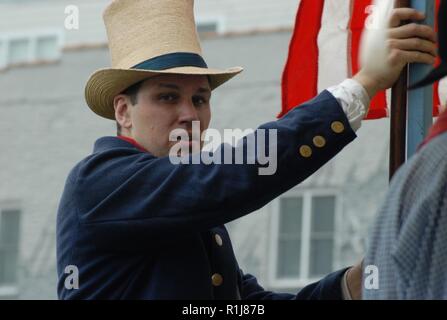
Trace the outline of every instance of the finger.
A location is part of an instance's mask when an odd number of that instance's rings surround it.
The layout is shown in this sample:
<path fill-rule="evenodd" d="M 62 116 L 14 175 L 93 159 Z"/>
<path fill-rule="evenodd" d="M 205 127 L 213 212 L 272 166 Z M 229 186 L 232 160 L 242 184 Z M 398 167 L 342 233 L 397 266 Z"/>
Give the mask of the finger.
<path fill-rule="evenodd" d="M 388 44 L 390 49 L 398 49 L 406 51 L 418 51 L 430 54 L 434 57 L 437 57 L 437 47 L 435 43 L 431 41 L 418 38 L 412 38 L 408 39 L 389 39 Z"/>
<path fill-rule="evenodd" d="M 397 27 L 401 25 L 402 21 L 411 20 L 416 20 L 416 21 L 425 19 L 425 15 L 421 12 L 417 11 L 416 9 L 410 8 L 397 8 L 392 11 L 390 19 L 390 27 Z"/>
<path fill-rule="evenodd" d="M 413 23 L 410 24 L 404 25 L 400 27 L 390 29 L 388 32 L 388 38 L 393 39 L 402 39 L 418 37 L 434 42 L 438 40 L 435 31 L 430 26 Z"/>
<path fill-rule="evenodd" d="M 393 49 L 391 53 L 390 57 L 390 63 L 393 65 L 399 65 L 411 63 L 420 63 L 433 65 L 435 63 L 436 59 L 432 55 L 425 53 L 417 51 L 405 51 L 397 49 Z"/>

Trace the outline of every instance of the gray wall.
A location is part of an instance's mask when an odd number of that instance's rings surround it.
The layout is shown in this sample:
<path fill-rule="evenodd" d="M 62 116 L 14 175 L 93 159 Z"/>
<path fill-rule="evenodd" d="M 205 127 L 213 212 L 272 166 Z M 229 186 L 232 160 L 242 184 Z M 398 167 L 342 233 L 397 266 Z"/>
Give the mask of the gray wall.
<path fill-rule="evenodd" d="M 65 31 L 65 41 L 67 46 L 102 43 L 106 43 L 106 35 L 102 19 L 102 12 L 110 0 L 13 0 L 0 0 L 0 29 L 1 33 L 10 32 L 24 32 L 42 29 L 59 29 L 64 30 L 65 8 L 69 5 L 76 5 L 79 9 L 79 30 Z M 257 0 L 195 0 L 196 22 L 218 21 L 221 25 L 220 32 L 244 32 L 261 29 L 284 28 L 292 28 L 299 0 L 283 0 L 279 1 Z"/>

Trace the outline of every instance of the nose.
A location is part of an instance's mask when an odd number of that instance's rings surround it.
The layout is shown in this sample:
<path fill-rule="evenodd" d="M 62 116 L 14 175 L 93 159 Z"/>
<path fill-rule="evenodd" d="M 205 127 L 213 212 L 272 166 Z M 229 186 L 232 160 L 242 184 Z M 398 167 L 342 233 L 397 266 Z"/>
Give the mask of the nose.
<path fill-rule="evenodd" d="M 191 125 L 192 121 L 199 121 L 198 112 L 192 101 L 188 100 L 189 101 L 185 101 L 180 105 L 179 116 L 179 120 L 181 124 L 185 124 L 189 126 Z"/>

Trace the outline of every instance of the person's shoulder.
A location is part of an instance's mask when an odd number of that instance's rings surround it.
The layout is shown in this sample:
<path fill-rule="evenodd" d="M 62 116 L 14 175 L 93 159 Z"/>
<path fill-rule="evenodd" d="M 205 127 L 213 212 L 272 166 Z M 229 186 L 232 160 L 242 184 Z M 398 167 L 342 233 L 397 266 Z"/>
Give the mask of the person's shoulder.
<path fill-rule="evenodd" d="M 439 202 L 439 200 L 447 196 L 447 133 L 437 137 L 425 145 L 404 165 L 399 170 L 391 182 L 390 189 L 388 193 L 388 202 L 395 203 L 399 203 L 404 216 L 405 216 L 419 208 L 426 208 L 422 204 L 427 203 L 434 204 Z M 430 208 L 436 208 L 432 204 Z"/>
<path fill-rule="evenodd" d="M 447 133 L 444 133 L 435 138 L 420 148 L 416 154 L 409 159 L 407 163 L 403 165 L 399 171 L 399 175 L 402 176 L 407 175 L 409 171 L 413 173 L 418 173 L 424 176 L 430 176 L 434 174 L 438 175 L 444 172 L 447 174 Z"/>
<path fill-rule="evenodd" d="M 432 139 L 423 146 L 420 151 L 421 154 L 434 153 L 434 155 L 438 155 L 440 156 L 445 155 L 445 153 L 447 149 L 447 132 L 443 132 L 445 133 L 440 134 Z"/>
<path fill-rule="evenodd" d="M 115 173 L 123 172 L 138 167 L 138 165 L 156 158 L 150 154 L 139 150 L 129 143 L 116 137 L 102 137 L 95 141 L 92 153 L 87 156 L 78 162 L 69 173 L 68 180 L 73 181 L 79 180 L 79 178 L 112 176 Z"/>
<path fill-rule="evenodd" d="M 95 142 L 92 154 L 83 159 L 79 164 L 81 166 L 88 166 L 94 164 L 111 164 L 109 165 L 118 164 L 128 164 L 132 163 L 132 159 L 148 160 L 156 158 L 147 152 L 142 151 L 130 143 L 117 137 L 102 137 Z"/>
<path fill-rule="evenodd" d="M 437 176 L 442 175 L 447 176 L 447 132 L 438 136 L 422 147 L 415 156 L 413 160 L 413 167 L 424 174 L 430 176 L 436 174 Z"/>

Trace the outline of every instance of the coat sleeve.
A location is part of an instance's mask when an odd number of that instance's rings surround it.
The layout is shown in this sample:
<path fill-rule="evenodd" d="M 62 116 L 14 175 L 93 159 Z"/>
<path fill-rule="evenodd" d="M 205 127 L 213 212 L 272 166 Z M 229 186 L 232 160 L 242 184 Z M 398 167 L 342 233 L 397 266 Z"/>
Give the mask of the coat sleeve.
<path fill-rule="evenodd" d="M 241 299 L 244 300 L 342 300 L 343 298 L 341 284 L 342 278 L 347 269 L 348 268 L 331 273 L 321 280 L 305 287 L 299 291 L 296 295 L 285 293 L 277 293 L 270 291 L 266 291 L 263 287 L 259 285 L 257 279 L 252 275 L 248 274 L 244 274 L 242 270 L 240 270 L 240 277 Z"/>
<path fill-rule="evenodd" d="M 264 132 L 277 131 L 277 143 L 272 149 L 266 148 L 268 153 L 277 152 L 276 171 L 273 175 L 261 175 L 259 169 L 266 167 L 256 159 L 255 164 L 235 164 L 234 156 L 247 148 L 247 136 L 235 148 L 224 144 L 215 152 L 226 153 L 230 151 L 233 158 L 232 164 L 172 164 L 169 158 L 156 158 L 149 154 L 128 148 L 118 148 L 95 153 L 76 168 L 73 196 L 80 226 L 86 239 L 93 237 L 97 246 L 111 246 L 127 248 L 131 243 L 139 247 L 157 245 L 174 237 L 222 225 L 256 210 L 309 177 L 331 159 L 356 137 L 342 109 L 336 100 L 327 90 L 314 99 L 293 110 L 281 119 L 260 126 L 253 134 L 256 139 Z M 326 144 L 316 148 L 313 141 L 316 136 L 323 137 Z M 300 149 L 305 146 L 313 151 L 310 157 L 301 156 Z"/>

